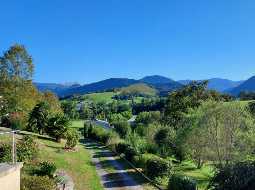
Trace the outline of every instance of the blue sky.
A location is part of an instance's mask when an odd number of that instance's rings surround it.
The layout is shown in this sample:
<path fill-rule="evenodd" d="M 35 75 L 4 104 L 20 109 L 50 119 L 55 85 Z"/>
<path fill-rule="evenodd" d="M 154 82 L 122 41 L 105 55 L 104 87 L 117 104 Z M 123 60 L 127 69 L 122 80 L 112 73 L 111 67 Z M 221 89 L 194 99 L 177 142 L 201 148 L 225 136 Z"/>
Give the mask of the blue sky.
<path fill-rule="evenodd" d="M 202 79 L 215 77 L 228 78 L 234 80 L 246 79 L 255 74 L 255 1 L 249 0 L 72 0 L 15 0 L 17 1 L 8 0 L 0 2 L 0 53 L 16 42 L 25 45 L 34 59 L 35 69 L 34 80 L 42 82 L 71 82 L 88 83 L 111 77 L 125 77 L 137 79 L 146 75 L 159 74 L 175 79 Z"/>

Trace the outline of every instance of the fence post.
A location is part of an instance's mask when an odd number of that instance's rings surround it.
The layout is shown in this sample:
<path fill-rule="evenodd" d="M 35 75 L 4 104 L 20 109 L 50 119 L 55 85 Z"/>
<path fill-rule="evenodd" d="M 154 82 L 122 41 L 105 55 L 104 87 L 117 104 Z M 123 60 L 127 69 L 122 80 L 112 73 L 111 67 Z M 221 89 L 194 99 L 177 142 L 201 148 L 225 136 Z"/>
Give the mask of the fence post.
<path fill-rule="evenodd" d="M 16 156 L 15 155 L 16 151 L 15 148 L 16 150 L 15 141 L 15 131 L 12 131 L 12 163 L 15 164 L 16 164 Z"/>

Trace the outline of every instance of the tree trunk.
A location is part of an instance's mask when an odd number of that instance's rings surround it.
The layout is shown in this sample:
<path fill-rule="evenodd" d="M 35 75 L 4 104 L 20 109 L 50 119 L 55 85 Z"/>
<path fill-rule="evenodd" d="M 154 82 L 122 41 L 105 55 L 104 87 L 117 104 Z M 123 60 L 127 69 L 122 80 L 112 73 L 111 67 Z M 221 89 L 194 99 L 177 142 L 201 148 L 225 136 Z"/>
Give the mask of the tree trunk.
<path fill-rule="evenodd" d="M 61 137 L 56 137 L 56 141 L 57 143 L 61 143 Z"/>

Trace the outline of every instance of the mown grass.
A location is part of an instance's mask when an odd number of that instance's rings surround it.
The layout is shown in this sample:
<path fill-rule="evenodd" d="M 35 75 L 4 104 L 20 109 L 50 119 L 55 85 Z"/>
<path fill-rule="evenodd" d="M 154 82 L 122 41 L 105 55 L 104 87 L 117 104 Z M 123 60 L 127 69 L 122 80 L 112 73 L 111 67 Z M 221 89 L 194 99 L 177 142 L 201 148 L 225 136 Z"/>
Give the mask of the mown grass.
<path fill-rule="evenodd" d="M 174 165 L 174 171 L 178 174 L 185 175 L 197 181 L 198 187 L 199 190 L 205 190 L 208 185 L 210 180 L 214 173 L 214 168 L 213 166 L 208 164 L 203 166 L 201 169 L 197 169 L 195 165 L 192 161 L 185 161 L 180 164 L 178 164 Z"/>
<path fill-rule="evenodd" d="M 100 183 L 100 179 L 97 175 L 95 167 L 91 162 L 91 157 L 88 151 L 81 145 L 77 146 L 77 150 L 73 152 L 68 152 L 63 149 L 64 145 L 64 142 L 58 143 L 51 141 L 43 139 L 38 139 L 40 149 L 39 154 L 39 160 L 45 160 L 50 161 L 55 163 L 58 169 L 62 169 L 66 171 L 70 175 L 73 180 L 75 184 L 75 190 L 101 190 L 103 189 Z"/>
<path fill-rule="evenodd" d="M 18 135 L 16 135 L 16 140 L 20 140 L 24 135 L 30 135 L 34 136 L 36 141 L 38 145 L 39 153 L 37 161 L 47 161 L 54 162 L 58 169 L 66 171 L 74 181 L 75 187 L 76 190 L 103 190 L 100 180 L 99 176 L 97 175 L 95 166 L 91 163 L 91 156 L 89 152 L 85 148 L 82 144 L 78 145 L 76 151 L 67 151 L 64 149 L 65 141 L 58 143 L 54 142 L 50 137 L 44 136 L 28 132 L 23 131 Z M 0 135 L 0 143 L 11 143 L 12 137 L 9 135 Z M 80 123 L 82 122 L 78 121 L 73 123 L 77 129 Z M 0 128 L 0 131 L 9 131 L 8 129 L 4 128 Z M 28 169 L 30 165 L 25 165 L 24 170 Z"/>

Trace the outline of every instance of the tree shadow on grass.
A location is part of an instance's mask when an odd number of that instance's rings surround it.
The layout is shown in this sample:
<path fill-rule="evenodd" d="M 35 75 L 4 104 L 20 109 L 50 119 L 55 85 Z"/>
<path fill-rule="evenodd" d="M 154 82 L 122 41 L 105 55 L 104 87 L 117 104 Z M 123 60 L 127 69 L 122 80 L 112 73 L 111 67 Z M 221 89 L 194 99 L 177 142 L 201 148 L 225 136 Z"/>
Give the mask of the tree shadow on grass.
<path fill-rule="evenodd" d="M 104 158 L 116 156 L 116 154 L 109 151 L 105 152 L 106 151 L 102 151 L 100 152 L 96 152 L 94 156 L 92 157 L 95 158 Z"/>
<path fill-rule="evenodd" d="M 80 139 L 79 141 L 82 146 L 86 149 L 89 149 L 100 150 L 104 148 L 104 146 L 97 145 L 99 144 L 94 142 L 93 142 L 87 139 Z"/>

